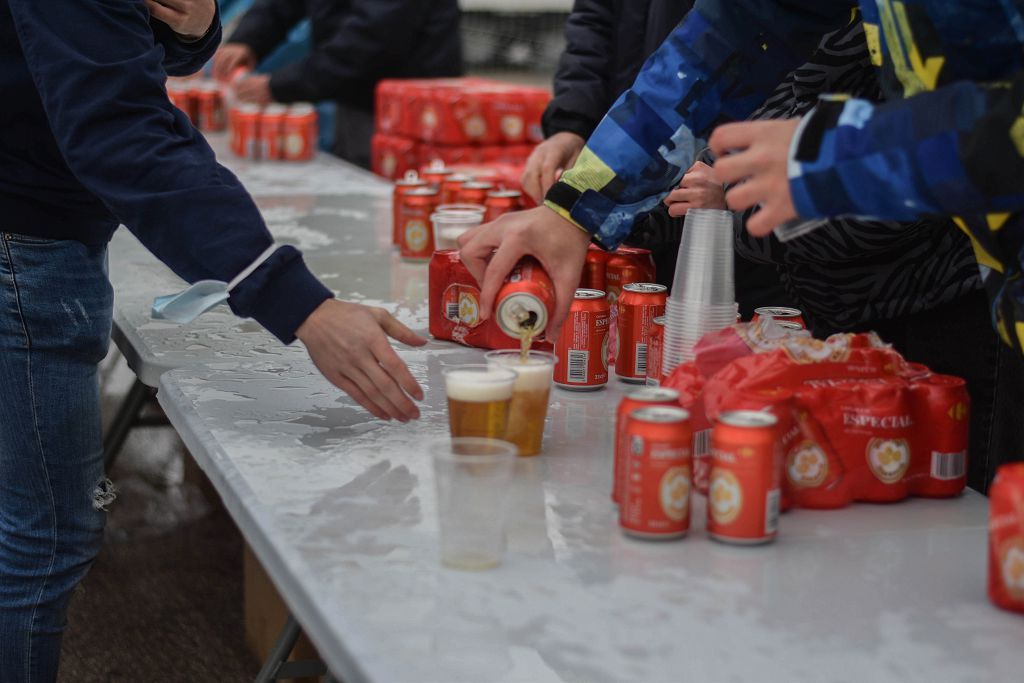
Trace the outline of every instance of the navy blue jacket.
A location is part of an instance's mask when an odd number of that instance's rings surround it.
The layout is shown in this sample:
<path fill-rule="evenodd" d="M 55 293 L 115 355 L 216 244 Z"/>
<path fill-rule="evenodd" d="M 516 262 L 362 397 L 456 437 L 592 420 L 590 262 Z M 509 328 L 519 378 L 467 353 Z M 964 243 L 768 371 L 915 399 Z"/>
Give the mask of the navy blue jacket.
<path fill-rule="evenodd" d="M 545 136 L 549 137 L 559 132 L 572 132 L 587 139 L 618 96 L 632 85 L 644 62 L 661 44 L 692 7 L 692 0 L 576 0 L 565 27 L 566 48 L 560 59 L 554 81 L 554 96 L 544 115 L 543 124 Z"/>
<path fill-rule="evenodd" d="M 291 28 L 305 17 L 311 19 L 312 49 L 309 57 L 278 69 L 271 74 L 270 89 L 275 100 L 283 102 L 333 100 L 368 111 L 372 110 L 375 84 L 382 78 L 414 78 L 459 76 L 462 72 L 458 0 L 256 0 L 230 37 L 230 41 L 247 44 L 261 60 L 282 42 Z"/>
<path fill-rule="evenodd" d="M 186 280 L 212 279 L 230 281 L 273 242 L 252 199 L 231 172 L 218 164 L 209 146 L 184 115 L 170 104 L 165 89 L 166 75 L 185 75 L 198 69 L 214 52 L 220 40 L 219 18 L 208 35 L 197 43 L 183 44 L 165 24 L 151 19 L 143 0 L 67 0 L 57 3 L 34 0 L 0 0 L 0 89 L 5 99 L 0 111 L 0 220 L 5 231 L 43 237 L 104 244 L 122 222 L 160 259 Z M 285 246 L 234 290 L 229 303 L 236 314 L 253 317 L 284 342 L 289 342 L 309 313 L 332 294 L 307 270 L 298 250 Z"/>

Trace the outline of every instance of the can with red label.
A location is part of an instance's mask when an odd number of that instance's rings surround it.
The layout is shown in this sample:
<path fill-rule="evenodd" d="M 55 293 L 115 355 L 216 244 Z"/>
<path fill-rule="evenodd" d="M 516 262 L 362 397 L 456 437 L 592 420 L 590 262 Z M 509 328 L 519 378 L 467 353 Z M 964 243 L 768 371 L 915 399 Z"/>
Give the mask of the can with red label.
<path fill-rule="evenodd" d="M 600 389 L 606 385 L 608 380 L 608 369 L 606 349 L 610 316 L 608 303 L 604 291 L 588 289 L 577 289 L 567 318 L 555 346 L 557 360 L 554 371 L 554 384 L 565 389 L 577 391 L 588 391 Z"/>
<path fill-rule="evenodd" d="M 579 287 L 583 289 L 593 289 L 606 291 L 606 266 L 609 255 L 607 252 L 593 244 L 591 244 L 588 249 L 580 281 Z"/>
<path fill-rule="evenodd" d="M 438 160 L 434 160 L 429 165 L 425 166 L 420 169 L 420 177 L 424 179 L 427 183 L 439 189 L 442 188 L 445 180 L 454 174 L 453 170 L 446 167 L 442 161 Z M 453 200 L 445 200 L 446 203 Z"/>
<path fill-rule="evenodd" d="M 279 160 L 284 158 L 284 126 L 287 113 L 287 107 L 275 104 L 267 106 L 262 113 L 259 133 L 261 158 L 265 160 Z"/>
<path fill-rule="evenodd" d="M 787 322 L 796 324 L 801 328 L 806 329 L 806 324 L 799 309 L 788 307 L 776 307 L 771 306 L 755 308 L 753 322 L 765 317 L 770 316 L 777 322 Z"/>
<path fill-rule="evenodd" d="M 618 311 L 617 302 L 623 288 L 626 284 L 655 281 L 655 269 L 651 250 L 623 246 L 607 256 L 605 266 L 605 289 L 611 305 L 611 320 L 609 352 L 609 364 L 614 364 L 616 360 L 618 327 L 617 323 Z"/>
<path fill-rule="evenodd" d="M 392 213 L 393 219 L 392 244 L 400 247 L 402 230 L 401 211 L 402 201 L 406 193 L 411 190 L 419 188 L 426 188 L 428 184 L 426 181 L 419 177 L 416 171 L 411 170 L 406 173 L 404 178 L 395 181 L 393 196 L 393 209 Z"/>
<path fill-rule="evenodd" d="M 634 383 L 646 383 L 647 372 L 650 328 L 655 318 L 664 316 L 667 297 L 667 286 L 650 283 L 632 283 L 626 285 L 618 301 L 618 347 L 615 367 L 616 375 L 623 381 Z"/>
<path fill-rule="evenodd" d="M 777 535 L 780 500 L 781 450 L 778 431 L 778 419 L 768 412 L 741 410 L 721 413 L 712 431 L 712 458 L 707 503 L 708 507 L 707 528 L 711 537 L 722 542 L 745 545 L 766 543 L 774 540 Z"/>
<path fill-rule="evenodd" d="M 315 153 L 318 139 L 318 130 L 316 110 L 312 104 L 304 103 L 298 103 L 292 105 L 289 109 L 284 120 L 283 128 L 284 150 L 283 159 L 290 161 L 307 161 L 312 159 Z"/>
<path fill-rule="evenodd" d="M 506 279 L 495 299 L 494 316 L 499 328 L 508 336 L 518 339 L 526 335 L 537 336 L 546 328 L 554 309 L 555 292 L 553 283 L 538 261 L 531 257 L 526 257 L 519 262 Z"/>
<path fill-rule="evenodd" d="M 444 177 L 441 181 L 441 204 L 450 204 L 455 202 L 463 185 L 467 182 L 472 181 L 472 177 L 466 174 L 460 173 L 452 173 Z"/>
<path fill-rule="evenodd" d="M 691 453 L 692 433 L 688 411 L 678 407 L 648 407 L 635 410 L 628 416 L 625 429 L 626 455 L 626 474 L 620 507 L 620 525 L 626 534 L 652 540 L 669 540 L 685 536 L 690 527 L 690 502 L 692 486 L 692 462 Z"/>
<path fill-rule="evenodd" d="M 655 406 L 662 406 L 679 407 L 679 392 L 673 389 L 660 388 L 643 388 L 632 391 L 621 399 L 616 412 L 616 426 L 613 459 L 613 478 L 612 501 L 617 504 L 621 502 L 622 496 L 622 489 L 626 480 L 626 457 L 628 446 L 626 439 L 626 427 L 627 417 L 634 411 L 641 408 Z"/>
<path fill-rule="evenodd" d="M 487 193 L 485 204 L 486 210 L 484 220 L 486 222 L 491 222 L 503 214 L 522 209 L 522 193 L 516 190 L 493 190 Z"/>
<path fill-rule="evenodd" d="M 965 381 L 961 378 L 947 375 L 929 374 L 911 383 L 911 392 L 916 438 L 913 448 L 910 478 L 910 494 L 925 497 L 949 497 L 959 495 L 967 485 L 970 408 L 970 400 Z"/>
<path fill-rule="evenodd" d="M 168 79 L 166 83 L 167 96 L 172 104 L 186 114 L 193 125 L 197 125 L 198 121 L 198 117 L 197 104 L 192 92 L 192 88 L 188 82 L 175 79 Z"/>
<path fill-rule="evenodd" d="M 404 260 L 417 261 L 425 261 L 430 259 L 434 251 L 434 238 L 431 217 L 439 201 L 439 191 L 432 187 L 417 187 L 406 191 L 400 201 L 399 223 L 400 227 L 399 244 L 401 256 Z"/>
<path fill-rule="evenodd" d="M 660 316 L 653 319 L 649 331 L 646 382 L 647 386 L 660 386 L 662 375 L 662 362 L 666 316 Z"/>
<path fill-rule="evenodd" d="M 461 203 L 485 206 L 488 193 L 493 190 L 493 184 L 488 182 L 480 181 L 470 181 L 463 184 L 458 193 L 456 202 Z"/>
<path fill-rule="evenodd" d="M 225 130 L 227 123 L 226 111 L 223 96 L 215 82 L 204 82 L 195 90 L 197 118 L 197 127 L 204 132 L 219 132 Z"/>
<path fill-rule="evenodd" d="M 247 104 L 241 106 L 235 115 L 234 120 L 236 128 L 233 133 L 237 147 L 236 153 L 241 157 L 254 160 L 259 159 L 260 145 L 259 138 L 261 115 L 261 107 L 253 104 Z"/>
<path fill-rule="evenodd" d="M 988 493 L 990 501 L 989 532 L 988 595 L 993 604 L 1003 609 L 1024 613 L 1024 463 L 1003 464 L 998 470 Z"/>

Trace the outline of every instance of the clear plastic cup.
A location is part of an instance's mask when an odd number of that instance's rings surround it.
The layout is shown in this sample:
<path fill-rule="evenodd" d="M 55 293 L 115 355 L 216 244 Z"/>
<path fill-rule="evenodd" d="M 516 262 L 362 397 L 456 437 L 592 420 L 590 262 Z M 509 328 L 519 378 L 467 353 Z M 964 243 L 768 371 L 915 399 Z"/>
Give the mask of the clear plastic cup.
<path fill-rule="evenodd" d="M 726 305 L 735 302 L 735 292 L 733 272 L 733 212 L 723 210 L 691 209 L 686 215 L 670 299 L 679 302 L 688 301 L 714 305 Z"/>
<path fill-rule="evenodd" d="M 449 204 L 440 204 L 435 210 L 436 212 L 459 211 L 471 211 L 480 213 L 481 217 L 486 211 L 485 207 L 477 204 L 461 203 L 453 203 Z"/>
<path fill-rule="evenodd" d="M 529 351 L 527 360 L 524 364 L 519 350 L 497 350 L 485 353 L 485 358 L 492 367 L 511 368 L 517 373 L 505 438 L 517 446 L 520 456 L 532 456 L 541 453 L 546 418 L 556 358 L 551 352 Z"/>
<path fill-rule="evenodd" d="M 434 231 L 436 249 L 458 249 L 458 238 L 472 228 L 482 223 L 484 213 L 466 209 L 452 209 L 436 212 L 431 215 Z"/>
<path fill-rule="evenodd" d="M 517 373 L 509 368 L 496 368 L 482 363 L 450 367 L 444 371 L 445 384 L 448 401 L 450 433 L 452 437 L 478 437 L 504 440 L 507 429 L 508 419 Z"/>
<path fill-rule="evenodd" d="M 517 453 L 515 445 L 501 440 L 475 437 L 437 439 L 428 445 L 434 468 L 440 536 L 440 557 L 442 564 L 451 568 L 467 570 L 482 570 L 495 567 L 500 564 L 504 555 L 506 540 L 505 531 L 509 494 Z"/>

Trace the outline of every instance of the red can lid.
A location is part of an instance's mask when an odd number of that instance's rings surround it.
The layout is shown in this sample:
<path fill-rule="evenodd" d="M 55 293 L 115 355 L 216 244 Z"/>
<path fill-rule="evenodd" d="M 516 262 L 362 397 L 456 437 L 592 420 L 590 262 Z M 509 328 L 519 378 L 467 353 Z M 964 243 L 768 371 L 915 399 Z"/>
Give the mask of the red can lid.
<path fill-rule="evenodd" d="M 726 425 L 745 428 L 755 428 L 772 427 L 777 424 L 778 418 L 774 415 L 767 412 L 748 410 L 735 410 L 721 413 L 718 418 L 718 422 Z"/>
<path fill-rule="evenodd" d="M 663 424 L 672 424 L 684 422 L 688 420 L 690 416 L 689 412 L 682 408 L 663 406 L 656 406 L 636 409 L 629 415 L 632 419 L 643 422 Z"/>

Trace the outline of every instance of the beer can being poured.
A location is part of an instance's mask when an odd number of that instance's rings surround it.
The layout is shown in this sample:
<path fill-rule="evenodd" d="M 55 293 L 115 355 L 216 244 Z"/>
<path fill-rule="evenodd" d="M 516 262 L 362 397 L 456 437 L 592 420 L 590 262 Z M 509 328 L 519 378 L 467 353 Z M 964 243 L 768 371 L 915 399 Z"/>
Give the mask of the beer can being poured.
<path fill-rule="evenodd" d="M 547 326 L 554 309 L 555 291 L 551 279 L 535 259 L 528 257 L 519 262 L 506 279 L 495 299 L 494 316 L 499 327 L 507 336 L 527 340 L 531 340 L 542 333 Z"/>

